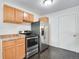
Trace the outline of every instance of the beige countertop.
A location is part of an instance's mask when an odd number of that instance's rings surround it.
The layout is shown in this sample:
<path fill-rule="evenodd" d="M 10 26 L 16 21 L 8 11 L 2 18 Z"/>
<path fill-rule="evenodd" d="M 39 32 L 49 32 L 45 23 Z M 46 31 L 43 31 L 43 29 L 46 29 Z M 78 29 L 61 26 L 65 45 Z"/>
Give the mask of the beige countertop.
<path fill-rule="evenodd" d="M 0 35 L 0 40 L 4 41 L 17 39 L 20 38 L 25 38 L 25 35 L 17 34 L 8 34 L 6 35 Z"/>

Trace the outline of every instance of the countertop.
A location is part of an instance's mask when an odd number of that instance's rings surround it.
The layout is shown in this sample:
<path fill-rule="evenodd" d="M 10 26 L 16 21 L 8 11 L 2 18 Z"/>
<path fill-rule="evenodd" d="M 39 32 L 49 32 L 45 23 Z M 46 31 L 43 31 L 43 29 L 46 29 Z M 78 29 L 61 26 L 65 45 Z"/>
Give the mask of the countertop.
<path fill-rule="evenodd" d="M 20 38 L 25 38 L 25 35 L 19 34 L 7 34 L 5 35 L 0 35 L 0 40 L 3 41 L 12 40 Z"/>

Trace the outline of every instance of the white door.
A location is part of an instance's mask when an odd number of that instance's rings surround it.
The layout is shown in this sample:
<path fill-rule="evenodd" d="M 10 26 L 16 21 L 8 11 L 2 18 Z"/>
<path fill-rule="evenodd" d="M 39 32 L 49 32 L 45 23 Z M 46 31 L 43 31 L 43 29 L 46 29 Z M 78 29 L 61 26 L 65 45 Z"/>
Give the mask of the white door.
<path fill-rule="evenodd" d="M 75 42 L 76 52 L 78 52 L 79 54 L 79 12 L 77 12 L 76 15 L 76 32 L 75 39 L 76 37 Z"/>
<path fill-rule="evenodd" d="M 75 43 L 76 43 L 75 40 L 76 42 L 75 37 L 75 33 L 76 35 L 75 28 L 75 23 L 76 17 L 74 13 L 66 15 L 64 15 L 60 16 L 62 17 L 59 16 L 59 35 L 60 47 L 68 50 L 75 51 L 76 51 L 76 48 Z"/>

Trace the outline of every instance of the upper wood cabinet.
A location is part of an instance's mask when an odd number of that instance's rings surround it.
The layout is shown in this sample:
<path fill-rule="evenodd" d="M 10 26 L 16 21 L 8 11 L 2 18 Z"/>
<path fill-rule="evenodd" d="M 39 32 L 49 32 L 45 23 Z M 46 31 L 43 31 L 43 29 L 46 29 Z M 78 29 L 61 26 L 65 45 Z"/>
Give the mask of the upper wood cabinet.
<path fill-rule="evenodd" d="M 28 13 L 24 12 L 24 21 L 28 22 L 29 18 L 29 17 Z"/>
<path fill-rule="evenodd" d="M 31 14 L 29 14 L 30 21 L 29 19 L 30 22 L 34 22 L 34 16 Z"/>
<path fill-rule="evenodd" d="M 14 8 L 10 7 L 11 6 L 4 5 L 4 15 L 3 13 L 4 17 L 4 20 L 2 21 L 6 22 L 10 22 L 10 23 L 14 22 Z"/>
<path fill-rule="evenodd" d="M 48 22 L 48 17 L 42 17 L 38 19 L 41 21 L 39 22 Z"/>
<path fill-rule="evenodd" d="M 14 23 L 18 24 L 25 23 L 30 23 L 34 21 L 34 15 L 33 15 L 30 13 L 25 12 L 21 10 L 11 7 L 7 5 L 4 5 L 4 15 L 3 19 L 4 17 L 4 22 L 7 23 Z"/>
<path fill-rule="evenodd" d="M 30 13 L 28 13 L 24 12 L 24 21 L 27 22 L 34 22 L 34 15 L 33 15 Z"/>
<path fill-rule="evenodd" d="M 15 11 L 14 16 L 15 14 L 15 20 L 14 18 L 15 22 L 16 23 L 23 23 L 24 12 L 18 9 L 13 10 Z"/>

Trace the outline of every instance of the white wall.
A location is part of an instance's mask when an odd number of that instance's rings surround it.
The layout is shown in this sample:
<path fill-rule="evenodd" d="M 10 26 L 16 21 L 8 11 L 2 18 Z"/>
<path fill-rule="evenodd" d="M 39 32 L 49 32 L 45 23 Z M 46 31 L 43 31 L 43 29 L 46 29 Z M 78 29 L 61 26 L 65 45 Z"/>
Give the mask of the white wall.
<path fill-rule="evenodd" d="M 77 52 L 79 52 L 79 6 L 78 6 L 71 8 L 67 9 L 54 13 L 53 13 L 46 15 L 42 15 L 45 16 L 49 17 L 49 21 L 50 31 L 50 43 L 48 43 L 52 46 L 53 46 L 65 49 Z M 76 35 L 76 37 L 73 36 Z"/>
<path fill-rule="evenodd" d="M 2 4 L 7 4 L 13 7 L 18 8 L 27 12 L 33 13 L 36 19 L 38 18 L 38 15 L 34 13 L 24 9 L 15 4 L 7 3 L 8 2 L 4 2 L 2 3 L 1 1 L 2 5 L 1 3 L 0 10 L 0 35 L 9 34 L 16 34 L 20 31 L 25 30 L 31 30 L 31 24 L 27 23 L 28 24 L 15 24 L 7 23 L 3 23 L 3 5 Z"/>

